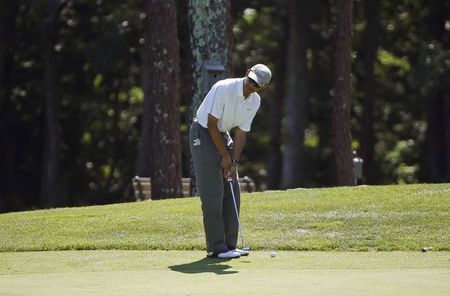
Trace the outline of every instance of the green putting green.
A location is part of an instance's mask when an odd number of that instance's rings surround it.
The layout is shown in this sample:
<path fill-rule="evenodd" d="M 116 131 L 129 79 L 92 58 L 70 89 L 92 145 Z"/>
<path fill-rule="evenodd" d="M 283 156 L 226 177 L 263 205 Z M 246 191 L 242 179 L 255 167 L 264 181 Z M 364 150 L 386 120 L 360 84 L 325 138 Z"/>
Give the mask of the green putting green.
<path fill-rule="evenodd" d="M 227 261 L 205 258 L 202 251 L 134 251 L 99 250 L 95 251 L 72 251 L 0 253 L 0 295 L 189 295 L 434 295 L 449 295 L 450 287 L 450 252 L 290 252 L 286 251 L 276 252 L 276 257 L 271 257 L 272 251 L 264 251 L 252 252 L 250 256 Z"/>

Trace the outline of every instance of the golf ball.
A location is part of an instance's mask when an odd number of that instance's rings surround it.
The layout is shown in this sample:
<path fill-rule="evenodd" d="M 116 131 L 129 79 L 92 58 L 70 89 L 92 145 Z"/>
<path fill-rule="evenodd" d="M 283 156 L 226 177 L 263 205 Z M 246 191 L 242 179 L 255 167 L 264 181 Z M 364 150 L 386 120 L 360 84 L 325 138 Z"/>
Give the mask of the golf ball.
<path fill-rule="evenodd" d="M 271 255 L 272 259 L 274 257 L 276 257 L 276 252 L 272 252 Z"/>

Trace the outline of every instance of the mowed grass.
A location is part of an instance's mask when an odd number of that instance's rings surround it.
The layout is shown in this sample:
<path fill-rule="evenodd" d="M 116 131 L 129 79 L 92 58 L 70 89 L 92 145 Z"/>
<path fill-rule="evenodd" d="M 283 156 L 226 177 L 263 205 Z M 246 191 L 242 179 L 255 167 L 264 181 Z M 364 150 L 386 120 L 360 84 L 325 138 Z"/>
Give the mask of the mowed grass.
<path fill-rule="evenodd" d="M 241 220 L 247 244 L 254 250 L 364 251 L 417 251 L 424 246 L 432 247 L 436 251 L 450 251 L 450 184 L 419 184 L 414 185 L 341 187 L 337 188 L 305 189 L 256 193 L 243 195 Z M 204 250 L 204 239 L 200 198 L 186 198 L 86 207 L 56 209 L 0 214 L 0 252 L 66 250 L 85 250 L 108 249 L 131 250 Z"/>
<path fill-rule="evenodd" d="M 166 296 L 191 295 L 258 295 L 375 295 L 379 296 L 414 295 L 428 296 L 447 295 L 450 290 L 450 258 L 448 252 L 323 252 L 279 251 L 276 257 L 271 257 L 269 251 L 253 251 L 250 256 L 228 261 L 205 258 L 203 251 L 142 251 L 96 250 L 90 251 L 27 252 L 0 253 L 0 295 L 16 296 L 65 295 L 162 295 Z"/>

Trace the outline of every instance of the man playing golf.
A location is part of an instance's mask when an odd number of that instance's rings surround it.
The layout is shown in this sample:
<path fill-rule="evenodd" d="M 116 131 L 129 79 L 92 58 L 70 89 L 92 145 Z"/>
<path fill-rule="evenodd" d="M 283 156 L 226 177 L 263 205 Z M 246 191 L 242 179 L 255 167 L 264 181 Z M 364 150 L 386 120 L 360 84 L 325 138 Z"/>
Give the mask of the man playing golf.
<path fill-rule="evenodd" d="M 240 206 L 240 192 L 237 169 L 240 157 L 246 141 L 246 133 L 250 131 L 252 121 L 260 105 L 260 97 L 256 92 L 266 87 L 271 80 L 271 72 L 268 67 L 262 64 L 257 64 L 247 71 L 246 76 L 242 78 L 235 78 L 218 81 L 207 94 L 199 108 L 190 130 L 190 146 L 198 189 L 201 201 L 206 241 L 207 257 L 227 259 L 248 255 L 248 251 L 236 248 L 237 244 L 239 222 L 236 213 Z M 232 181 L 236 208 L 233 199 L 233 195 L 228 181 Z M 233 140 L 228 132 L 236 126 Z"/>

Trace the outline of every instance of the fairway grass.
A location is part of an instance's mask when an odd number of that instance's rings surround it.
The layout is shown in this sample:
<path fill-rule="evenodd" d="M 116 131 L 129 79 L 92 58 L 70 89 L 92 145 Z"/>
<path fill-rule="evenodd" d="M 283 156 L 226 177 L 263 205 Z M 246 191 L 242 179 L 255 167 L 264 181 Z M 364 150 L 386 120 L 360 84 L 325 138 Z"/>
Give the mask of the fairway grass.
<path fill-rule="evenodd" d="M 206 259 L 202 251 L 130 251 L 110 250 L 108 251 L 76 251 L 0 253 L 0 295 L 10 296 L 17 295 L 168 295 L 355 295 L 447 295 L 450 290 L 450 256 L 448 252 L 306 252 L 277 251 L 277 256 L 272 258 L 269 251 L 252 252 L 250 256 L 228 261 L 221 261 L 217 259 Z"/>
<path fill-rule="evenodd" d="M 200 202 L 198 198 L 190 198 L 20 212 L 0 215 L 0 296 L 73 295 L 201 295 L 284 295 L 421 295 L 450 295 L 450 184 L 419 184 L 395 186 L 369 186 L 291 190 L 244 194 L 242 198 L 242 222 L 247 242 L 253 250 L 250 256 L 228 261 L 205 258 L 203 229 Z M 425 246 L 434 248 L 432 252 L 419 252 Z"/>
<path fill-rule="evenodd" d="M 255 250 L 339 251 L 419 251 L 423 246 L 432 247 L 434 251 L 450 251 L 450 184 L 418 184 L 411 185 L 340 187 L 336 188 L 302 189 L 244 194 L 242 198 L 242 212 L 241 219 L 247 243 Z M 127 250 L 203 250 L 205 245 L 201 209 L 199 198 L 184 198 L 86 207 L 68 208 L 0 214 L 0 252 L 30 251 L 119 249 Z"/>

